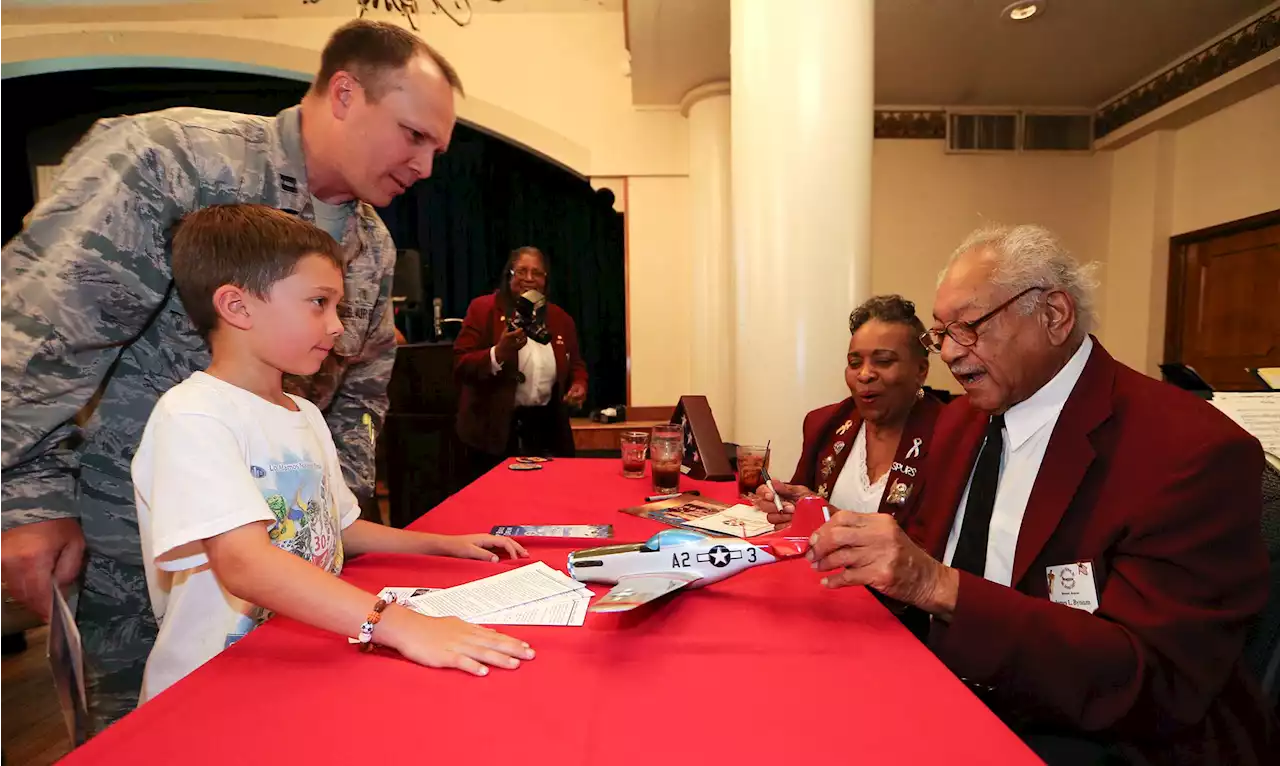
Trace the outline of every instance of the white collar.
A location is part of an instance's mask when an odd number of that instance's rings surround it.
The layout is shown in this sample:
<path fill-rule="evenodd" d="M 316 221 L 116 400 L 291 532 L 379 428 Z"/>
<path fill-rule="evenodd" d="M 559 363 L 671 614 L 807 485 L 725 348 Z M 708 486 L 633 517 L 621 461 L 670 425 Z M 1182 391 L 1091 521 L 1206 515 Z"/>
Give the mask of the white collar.
<path fill-rule="evenodd" d="M 1011 407 L 1004 416 L 1008 447 L 1011 451 L 1016 450 L 1045 425 L 1057 418 L 1083 372 L 1093 346 L 1091 338 L 1087 336 L 1074 354 L 1056 375 L 1029 398 Z"/>

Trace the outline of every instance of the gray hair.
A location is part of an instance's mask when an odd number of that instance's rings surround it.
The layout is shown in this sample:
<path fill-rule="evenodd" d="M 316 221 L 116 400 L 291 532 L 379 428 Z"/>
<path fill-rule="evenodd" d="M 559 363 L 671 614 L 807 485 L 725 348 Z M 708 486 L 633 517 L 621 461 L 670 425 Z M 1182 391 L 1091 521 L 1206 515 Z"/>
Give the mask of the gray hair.
<path fill-rule="evenodd" d="M 1041 226 L 1028 224 L 1015 226 L 987 226 L 972 232 L 951 255 L 939 278 L 939 284 L 959 256 L 974 250 L 990 250 L 996 257 L 996 265 L 991 281 L 1016 293 L 1032 287 L 1038 287 L 1065 292 L 1073 301 L 1076 313 L 1076 334 L 1085 335 L 1097 327 L 1096 292 L 1100 282 L 1095 275 L 1100 265 L 1095 262 L 1080 264 L 1053 233 Z M 1030 293 L 1014 304 L 1021 315 L 1029 315 L 1034 309 L 1044 293 Z"/>
<path fill-rule="evenodd" d="M 851 335 L 867 322 L 872 319 L 891 324 L 899 324 L 910 328 L 913 338 L 920 338 L 926 331 L 922 321 L 917 317 L 915 304 L 898 294 L 874 296 L 855 308 L 849 317 L 849 327 Z M 927 358 L 928 352 L 922 343 L 911 343 L 911 350 L 918 356 Z"/>

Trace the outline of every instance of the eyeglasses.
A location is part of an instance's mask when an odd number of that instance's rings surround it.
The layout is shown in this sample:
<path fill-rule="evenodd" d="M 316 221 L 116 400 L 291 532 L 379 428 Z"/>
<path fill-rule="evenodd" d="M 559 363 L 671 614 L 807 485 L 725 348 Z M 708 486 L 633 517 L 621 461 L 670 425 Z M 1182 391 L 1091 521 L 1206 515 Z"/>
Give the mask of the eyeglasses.
<path fill-rule="evenodd" d="M 519 270 L 512 270 L 510 273 L 514 276 L 524 278 L 542 279 L 546 277 L 546 272 L 540 269 L 521 269 Z"/>
<path fill-rule="evenodd" d="M 930 353 L 941 353 L 943 338 L 948 337 L 963 347 L 971 347 L 976 344 L 978 337 L 977 328 L 1022 297 L 1034 290 L 1044 290 L 1044 287 L 1036 286 L 1023 290 L 975 320 L 967 322 L 958 320 L 947 323 L 940 329 L 927 331 L 918 337 L 921 343 Z"/>

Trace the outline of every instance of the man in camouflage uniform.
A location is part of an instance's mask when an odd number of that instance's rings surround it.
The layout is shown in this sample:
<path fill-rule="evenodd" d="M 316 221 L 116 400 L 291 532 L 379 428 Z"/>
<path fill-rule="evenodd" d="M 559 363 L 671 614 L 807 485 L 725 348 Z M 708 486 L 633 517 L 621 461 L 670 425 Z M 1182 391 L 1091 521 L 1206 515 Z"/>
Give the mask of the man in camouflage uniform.
<path fill-rule="evenodd" d="M 166 390 L 209 364 L 209 351 L 193 327 L 172 285 L 168 231 L 186 213 L 212 204 L 250 202 L 271 205 L 315 222 L 341 242 L 346 258 L 344 302 L 339 311 L 346 331 L 318 374 L 287 384 L 324 410 L 338 448 L 345 478 L 357 495 L 371 496 L 374 483 L 374 437 L 387 407 L 386 387 L 395 355 L 391 286 L 396 250 L 375 210 L 431 172 L 434 156 L 448 147 L 455 121 L 453 92 L 461 87 L 451 66 L 417 37 L 394 25 L 357 20 L 337 30 L 322 52 L 320 74 L 301 104 L 270 118 L 186 108 L 100 121 L 66 157 L 50 196 L 38 203 L 22 233 L 3 248 L 2 451 L 3 533 L 0 559 L 7 588 L 24 604 L 47 617 L 54 582 L 69 585 L 84 571 L 76 616 L 84 642 L 92 734 L 135 707 L 146 659 L 157 633 L 143 570 L 130 464 L 153 405 Z"/>

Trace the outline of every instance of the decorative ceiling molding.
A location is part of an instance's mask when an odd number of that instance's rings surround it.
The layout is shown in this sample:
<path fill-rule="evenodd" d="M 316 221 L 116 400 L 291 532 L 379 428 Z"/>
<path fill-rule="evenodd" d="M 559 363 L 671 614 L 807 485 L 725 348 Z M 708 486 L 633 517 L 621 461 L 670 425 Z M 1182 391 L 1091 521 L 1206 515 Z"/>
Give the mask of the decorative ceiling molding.
<path fill-rule="evenodd" d="M 947 123 L 946 111 L 941 110 L 876 110 L 874 116 L 874 139 L 945 139 Z"/>
<path fill-rule="evenodd" d="M 1094 141 L 1102 138 L 1183 96 L 1280 47 L 1280 10 L 1273 10 L 1200 51 L 1168 67 L 1103 105 L 1096 111 L 1094 121 Z M 947 109 L 876 109 L 874 135 L 877 139 L 946 139 Z M 1028 112 L 1053 111 L 1027 108 Z"/>
<path fill-rule="evenodd" d="M 1096 140 L 1272 50 L 1280 48 L 1280 9 L 1264 15 L 1201 51 L 1169 67 L 1118 97 L 1102 105 L 1095 116 L 1094 136 Z"/>
<path fill-rule="evenodd" d="M 471 0 L 425 0 L 424 4 L 430 5 L 432 14 L 441 13 L 461 28 L 470 24 L 472 16 Z M 401 15 L 407 20 L 412 30 L 419 31 L 414 17 L 420 12 L 418 0 L 381 0 L 381 4 L 386 12 Z M 359 10 L 358 17 L 362 19 L 370 8 L 379 9 L 380 0 L 355 0 Z M 303 4 L 314 5 L 321 0 L 302 0 Z M 490 2 L 502 2 L 502 0 L 490 0 Z"/>

